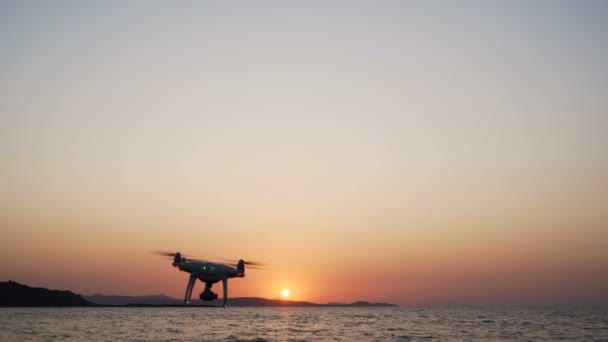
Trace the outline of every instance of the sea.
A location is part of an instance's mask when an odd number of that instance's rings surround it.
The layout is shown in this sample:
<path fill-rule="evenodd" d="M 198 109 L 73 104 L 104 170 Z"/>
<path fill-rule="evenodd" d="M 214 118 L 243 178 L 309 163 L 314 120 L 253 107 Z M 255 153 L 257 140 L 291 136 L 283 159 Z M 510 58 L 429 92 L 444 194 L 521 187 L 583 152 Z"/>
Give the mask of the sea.
<path fill-rule="evenodd" d="M 222 308 L 188 307 L 166 308 L 156 307 L 142 308 L 120 307 L 99 308 L 0 308 L 0 341 L 254 341 L 258 342 L 269 341 L 608 341 L 608 308 L 580 308 L 492 307 L 476 308 L 448 307 L 444 308 L 390 307 L 361 308 L 303 307 L 247 308 L 234 307 Z"/>

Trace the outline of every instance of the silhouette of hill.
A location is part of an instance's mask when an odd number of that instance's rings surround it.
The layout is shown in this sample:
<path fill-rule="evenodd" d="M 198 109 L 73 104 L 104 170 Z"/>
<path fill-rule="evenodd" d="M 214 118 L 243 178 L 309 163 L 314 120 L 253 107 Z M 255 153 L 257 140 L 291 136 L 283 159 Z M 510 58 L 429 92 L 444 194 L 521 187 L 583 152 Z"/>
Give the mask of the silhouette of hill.
<path fill-rule="evenodd" d="M 0 307 L 84 307 L 99 306 L 96 304 L 83 299 L 80 295 L 67 291 L 51 290 L 44 288 L 35 288 L 20 284 L 10 280 L 7 282 L 0 282 Z"/>
<path fill-rule="evenodd" d="M 138 306 L 143 307 L 166 306 L 183 306 L 182 300 L 162 295 L 130 296 L 122 296 L 97 294 L 90 296 L 83 296 L 67 291 L 50 290 L 45 288 L 34 288 L 10 280 L 6 282 L 0 282 L 0 307 L 80 307 L 103 306 Z M 234 307 L 393 307 L 397 305 L 385 303 L 372 303 L 361 301 L 348 304 L 344 303 L 334 303 L 322 304 L 305 301 L 296 301 L 277 299 L 268 299 L 256 297 L 229 298 L 228 305 Z M 221 300 L 206 302 L 194 300 L 190 306 L 221 306 Z"/>

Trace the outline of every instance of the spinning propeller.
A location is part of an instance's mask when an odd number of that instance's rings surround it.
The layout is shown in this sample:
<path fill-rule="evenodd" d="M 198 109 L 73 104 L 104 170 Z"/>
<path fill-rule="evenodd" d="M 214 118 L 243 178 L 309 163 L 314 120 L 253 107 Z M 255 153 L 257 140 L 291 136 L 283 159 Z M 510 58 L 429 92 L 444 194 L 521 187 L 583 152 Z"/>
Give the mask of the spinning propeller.
<path fill-rule="evenodd" d="M 253 269 L 263 269 L 267 264 L 261 262 L 246 260 L 242 260 L 244 265 L 248 266 L 248 268 Z M 239 260 L 227 259 L 225 259 L 223 263 L 230 266 L 235 267 L 237 267 L 239 263 Z"/>
<path fill-rule="evenodd" d="M 198 258 L 191 257 L 190 255 L 185 255 L 178 252 L 158 251 L 153 251 L 152 253 L 160 256 L 167 260 L 172 260 L 178 255 L 183 258 L 186 258 L 187 261 L 198 262 L 208 262 L 207 260 Z"/>

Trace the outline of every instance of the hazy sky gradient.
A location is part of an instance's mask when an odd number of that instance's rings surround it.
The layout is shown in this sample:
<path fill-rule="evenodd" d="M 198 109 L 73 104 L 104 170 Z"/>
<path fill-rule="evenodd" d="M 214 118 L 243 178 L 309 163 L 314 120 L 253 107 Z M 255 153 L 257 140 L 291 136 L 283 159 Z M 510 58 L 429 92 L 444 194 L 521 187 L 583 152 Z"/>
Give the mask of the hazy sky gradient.
<path fill-rule="evenodd" d="M 406 304 L 483 304 L 608 303 L 608 7 L 606 1 L 355 2 L 169 2 L 2 1 L 0 11 L 0 278 L 83 293 L 183 295 L 187 277 L 148 252 L 157 249 L 177 250 L 203 257 L 248 258 L 268 262 L 271 267 L 230 283 L 232 296 L 279 297 L 281 288 L 289 288 L 294 299 L 318 301 L 380 300 Z"/>

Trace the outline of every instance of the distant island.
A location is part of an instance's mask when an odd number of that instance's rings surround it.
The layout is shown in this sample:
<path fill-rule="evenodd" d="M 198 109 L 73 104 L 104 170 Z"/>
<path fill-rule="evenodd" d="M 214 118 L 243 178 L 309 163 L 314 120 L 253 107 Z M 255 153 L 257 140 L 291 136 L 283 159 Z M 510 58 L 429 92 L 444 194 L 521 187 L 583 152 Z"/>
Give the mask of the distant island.
<path fill-rule="evenodd" d="M 184 305 L 182 300 L 162 295 L 132 296 L 121 296 L 97 294 L 89 296 L 82 296 L 69 291 L 61 291 L 30 287 L 13 281 L 0 282 L 0 307 L 101 307 L 106 306 L 123 307 L 186 307 L 219 306 L 221 301 L 207 302 L 196 300 L 189 305 Z M 386 303 L 372 303 L 364 301 L 359 301 L 351 303 L 332 303 L 322 304 L 305 301 L 295 301 L 279 299 L 268 299 L 256 297 L 237 297 L 228 299 L 228 306 L 237 307 L 396 307 L 397 305 Z"/>

